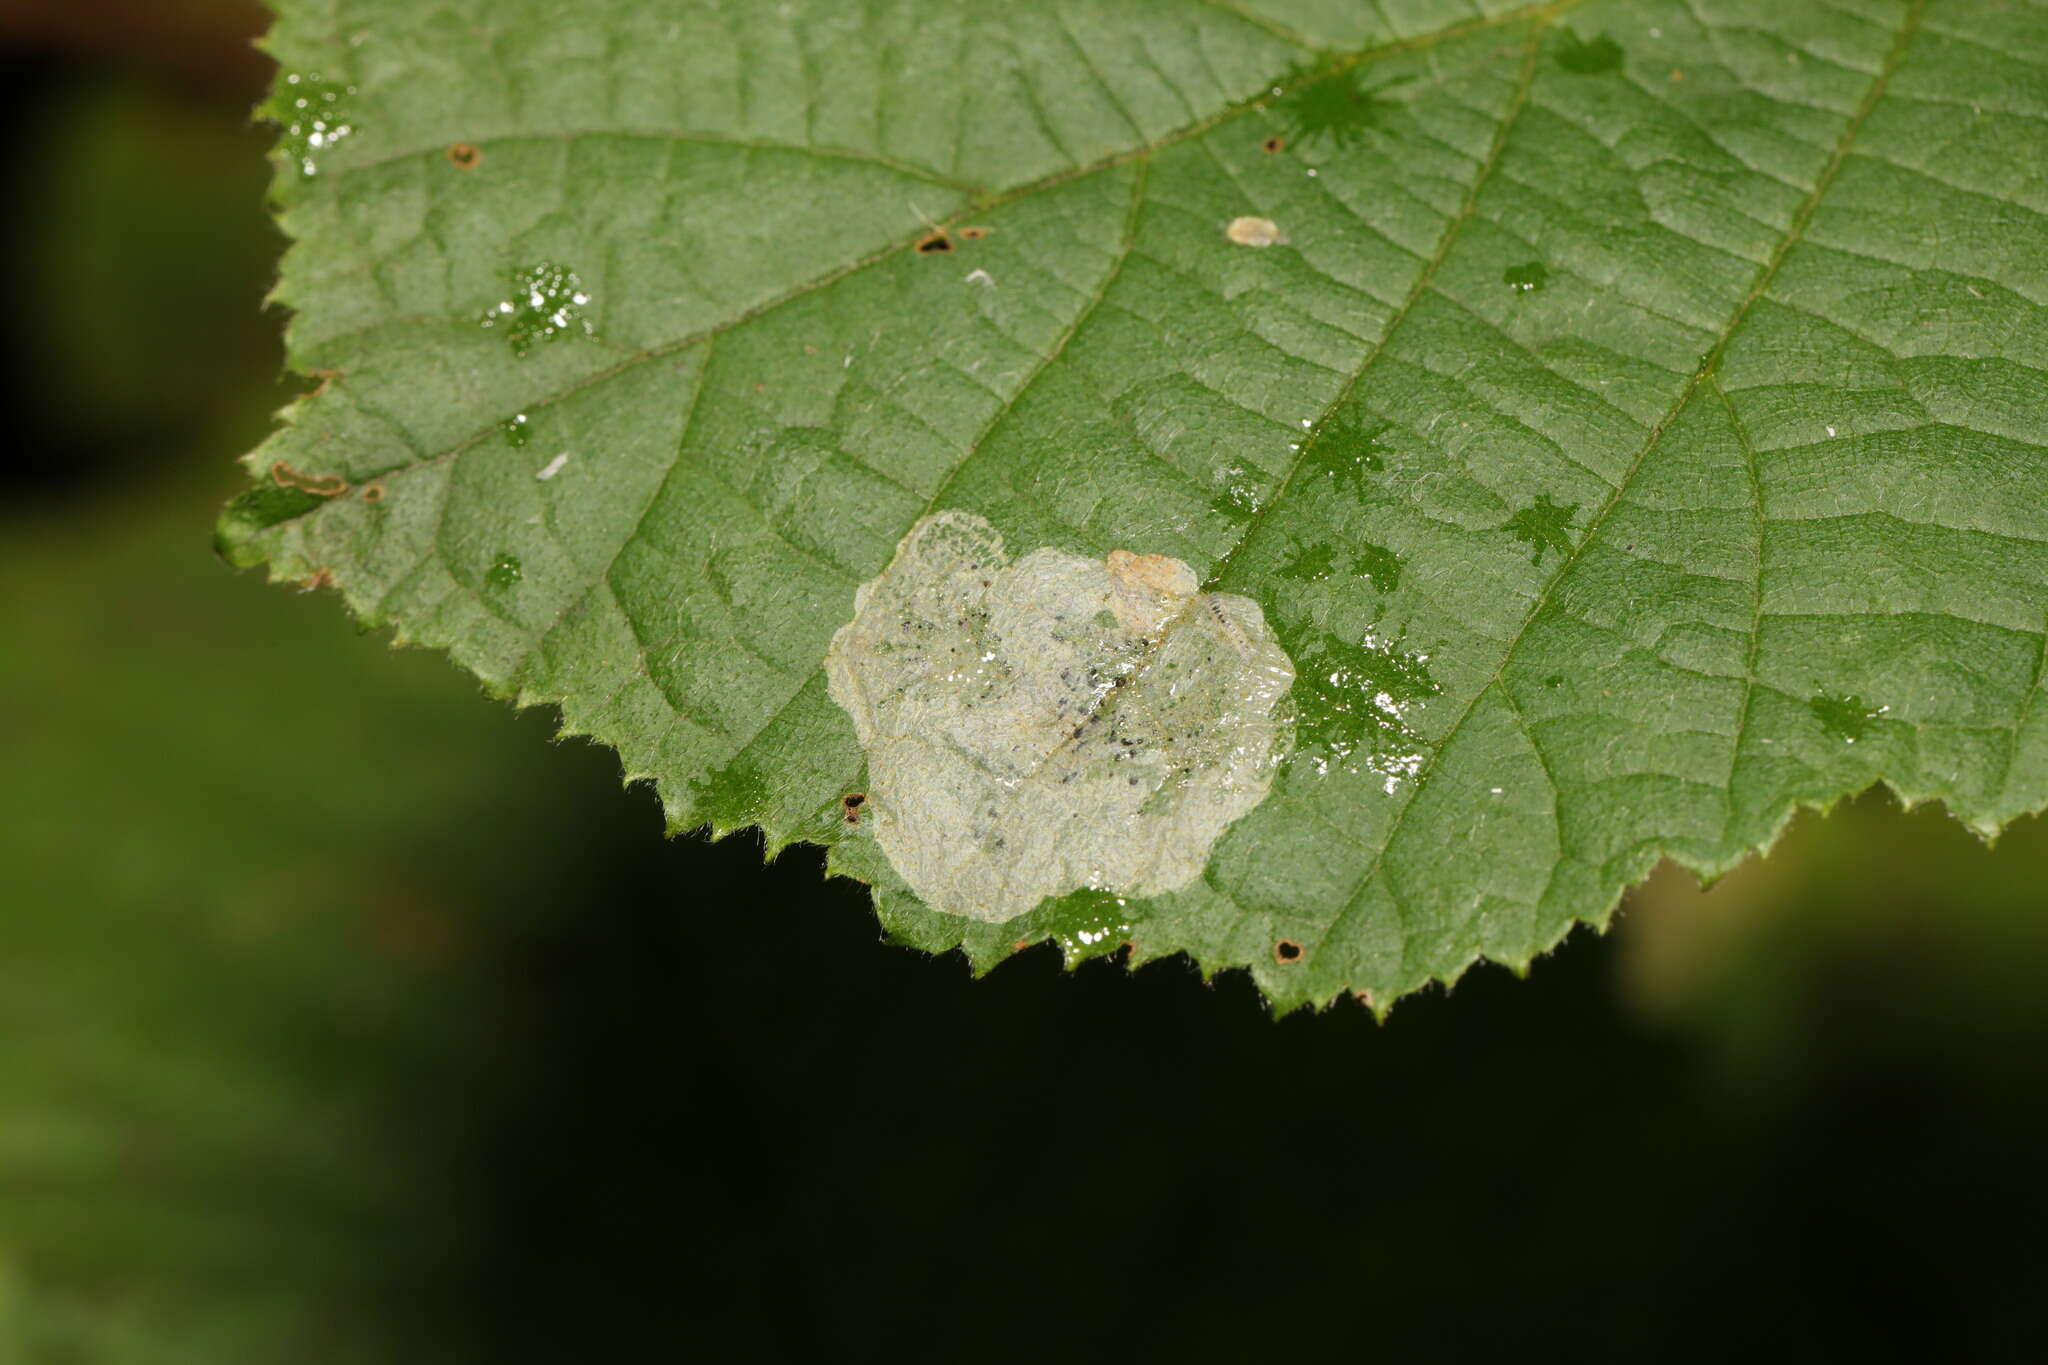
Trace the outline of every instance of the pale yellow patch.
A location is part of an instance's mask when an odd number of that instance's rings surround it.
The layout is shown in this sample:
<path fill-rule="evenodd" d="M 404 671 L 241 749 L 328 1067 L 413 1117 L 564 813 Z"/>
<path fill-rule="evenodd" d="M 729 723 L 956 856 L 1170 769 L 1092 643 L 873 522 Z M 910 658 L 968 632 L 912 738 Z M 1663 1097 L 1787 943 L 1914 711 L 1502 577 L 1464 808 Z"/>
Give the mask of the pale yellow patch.
<path fill-rule="evenodd" d="M 1226 236 L 1237 244 L 1254 247 L 1265 247 L 1285 243 L 1287 239 L 1273 220 L 1261 217 L 1243 216 L 1232 220 L 1225 230 Z"/>

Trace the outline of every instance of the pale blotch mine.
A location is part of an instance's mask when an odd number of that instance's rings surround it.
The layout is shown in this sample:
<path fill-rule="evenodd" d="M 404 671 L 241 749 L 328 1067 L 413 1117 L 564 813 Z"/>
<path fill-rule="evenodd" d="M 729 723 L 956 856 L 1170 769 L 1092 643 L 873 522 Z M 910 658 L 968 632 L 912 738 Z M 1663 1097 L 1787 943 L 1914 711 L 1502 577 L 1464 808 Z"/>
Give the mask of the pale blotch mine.
<path fill-rule="evenodd" d="M 951 510 L 925 518 L 903 539 L 891 564 L 856 592 L 854 618 L 834 635 L 825 660 L 831 696 L 851 717 L 869 765 L 862 828 L 872 833 L 898 873 L 933 909 L 991 922 L 1013 919 L 1048 898 L 1085 888 L 1148 897 L 1182 888 L 1199 877 L 1222 831 L 1265 798 L 1292 736 L 1280 706 L 1295 673 L 1257 603 L 1241 596 L 1201 592 L 1191 568 L 1170 556 L 1113 551 L 1103 560 L 1043 547 L 1010 564 L 1001 538 L 980 516 Z"/>

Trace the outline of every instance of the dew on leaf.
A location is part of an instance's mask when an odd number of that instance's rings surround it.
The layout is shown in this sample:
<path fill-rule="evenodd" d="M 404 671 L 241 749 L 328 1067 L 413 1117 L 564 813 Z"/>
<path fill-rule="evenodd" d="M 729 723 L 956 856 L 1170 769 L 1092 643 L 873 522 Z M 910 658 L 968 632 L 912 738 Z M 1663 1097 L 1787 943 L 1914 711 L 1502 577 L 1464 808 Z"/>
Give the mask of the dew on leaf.
<path fill-rule="evenodd" d="M 1539 291 L 1545 287 L 1549 280 L 1549 271 L 1542 262 L 1533 260 L 1509 267 L 1503 272 L 1502 279 L 1503 283 L 1522 293 Z"/>
<path fill-rule="evenodd" d="M 1311 545 L 1296 547 L 1288 559 L 1280 565 L 1277 571 L 1280 576 L 1303 582 L 1319 582 L 1327 580 L 1335 573 L 1337 549 L 1332 543 L 1322 542 Z"/>
<path fill-rule="evenodd" d="M 316 73 L 287 73 L 281 78 L 270 100 L 263 106 L 262 113 L 281 127 L 279 146 L 304 178 L 316 176 L 320 157 L 357 130 L 347 111 L 355 87 L 325 81 Z"/>
<path fill-rule="evenodd" d="M 516 585 L 523 580 L 523 568 L 520 560 L 508 552 L 500 552 L 485 574 L 485 581 L 492 588 L 503 589 Z"/>
<path fill-rule="evenodd" d="M 1121 949 L 1138 921 L 1128 898 L 1101 889 L 1082 889 L 1043 903 L 1035 913 L 1032 922 L 1042 936 L 1053 939 L 1069 963 L 1113 954 Z"/>
<path fill-rule="evenodd" d="M 1614 40 L 1603 34 L 1590 39 L 1583 39 L 1567 31 L 1562 37 L 1556 56 L 1557 64 L 1566 72 L 1576 75 L 1593 75 L 1611 72 L 1619 68 L 1623 60 L 1623 51 Z"/>
<path fill-rule="evenodd" d="M 1367 421 L 1353 410 L 1331 415 L 1310 437 L 1312 444 L 1310 454 L 1312 468 L 1329 477 L 1337 487 L 1362 498 L 1369 496 L 1373 490 L 1366 476 L 1384 471 L 1384 461 L 1380 452 L 1379 439 L 1392 425 L 1383 421 Z"/>
<path fill-rule="evenodd" d="M 528 444 L 530 437 L 529 419 L 527 414 L 521 412 L 506 420 L 502 425 L 504 438 L 507 444 L 515 448 L 523 448 Z"/>
<path fill-rule="evenodd" d="M 1533 504 L 1515 513 L 1504 526 L 1518 540 L 1533 547 L 1532 563 L 1540 563 L 1547 550 L 1555 548 L 1568 557 L 1574 548 L 1572 521 L 1579 511 L 1579 504 L 1559 505 L 1547 495 L 1539 495 Z"/>
<path fill-rule="evenodd" d="M 1297 729 L 1297 757 L 1322 776 L 1334 771 L 1371 773 L 1381 778 L 1384 792 L 1394 794 L 1403 780 L 1416 776 L 1425 760 L 1424 745 L 1407 721 L 1414 706 L 1443 692 L 1427 668 L 1428 655 L 1406 650 L 1398 640 L 1368 632 L 1358 644 L 1324 632 L 1294 652 L 1299 662 L 1293 694 Z"/>
<path fill-rule="evenodd" d="M 593 335 L 593 326 L 581 313 L 592 299 L 573 270 L 556 263 L 543 262 L 507 273 L 508 296 L 490 307 L 481 317 L 482 327 L 502 330 L 516 355 L 525 356 L 536 343 L 551 341 L 572 333 Z"/>
<path fill-rule="evenodd" d="M 1404 560 L 1392 550 L 1372 544 L 1361 544 L 1353 555 L 1353 571 L 1368 578 L 1377 592 L 1385 594 L 1398 589 Z"/>
<path fill-rule="evenodd" d="M 1386 115 L 1397 106 L 1378 95 L 1396 81 L 1370 90 L 1361 87 L 1357 72 L 1345 71 L 1312 78 L 1312 69 L 1298 66 L 1289 72 L 1286 82 L 1307 81 L 1275 102 L 1272 109 L 1285 124 L 1291 138 L 1302 145 L 1323 141 L 1340 151 L 1355 145 L 1369 131 L 1381 125 Z"/>
<path fill-rule="evenodd" d="M 1223 471 L 1223 489 L 1211 500 L 1211 510 L 1234 520 L 1244 520 L 1256 514 L 1263 504 L 1263 495 L 1258 473 L 1241 466 L 1230 466 Z"/>
<path fill-rule="evenodd" d="M 1889 706 L 1871 707 L 1855 695 L 1818 693 L 1809 700 L 1809 708 L 1829 736 L 1850 745 L 1867 736 L 1873 723 L 1890 710 Z"/>

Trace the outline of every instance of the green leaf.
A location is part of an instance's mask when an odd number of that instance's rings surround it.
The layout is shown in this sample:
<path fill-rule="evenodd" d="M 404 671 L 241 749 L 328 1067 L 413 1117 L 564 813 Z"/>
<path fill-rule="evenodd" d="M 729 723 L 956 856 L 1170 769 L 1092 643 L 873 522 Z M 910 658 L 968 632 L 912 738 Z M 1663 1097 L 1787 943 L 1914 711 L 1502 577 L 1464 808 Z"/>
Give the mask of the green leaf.
<path fill-rule="evenodd" d="M 1711 876 L 1772 841 L 1792 811 L 1885 781 L 1910 801 L 1938 799 L 1983 834 L 2048 801 L 2048 707 L 2040 706 L 2048 562 L 2048 7 L 2008 0 L 1494 2 L 1486 0 L 1087 0 L 993 6 L 898 0 L 419 7 L 390 0 L 285 0 L 271 47 L 343 139 L 313 146 L 307 120 L 278 156 L 293 365 L 330 378 L 250 460 L 261 481 L 307 498 L 238 503 L 221 527 L 229 552 L 292 580 L 327 573 L 363 619 L 453 654 L 498 694 L 548 704 L 659 786 L 672 823 L 832 844 L 832 867 L 870 882 L 893 937 L 988 963 L 1048 935 L 1074 955 L 1191 953 L 1205 970 L 1247 965 L 1280 1007 L 1361 992 L 1378 1005 L 1485 957 L 1521 969 L 1667 856 Z M 1257 602 L 1295 665 L 1295 747 L 1265 800 L 1226 830 L 1194 884 L 1142 900 L 1082 890 L 995 925 L 922 908 L 845 796 L 864 789 L 864 757 L 822 671 L 829 643 L 914 524 L 948 508 L 988 519 L 1010 550 L 1172 555 L 1213 589 Z"/>

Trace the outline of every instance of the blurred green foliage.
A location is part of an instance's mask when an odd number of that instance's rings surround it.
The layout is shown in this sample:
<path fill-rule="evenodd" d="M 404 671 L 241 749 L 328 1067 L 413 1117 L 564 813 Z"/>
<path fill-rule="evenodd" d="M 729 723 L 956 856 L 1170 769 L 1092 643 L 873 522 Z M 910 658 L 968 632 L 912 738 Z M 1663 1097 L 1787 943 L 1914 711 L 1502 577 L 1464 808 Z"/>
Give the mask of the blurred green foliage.
<path fill-rule="evenodd" d="M 260 435 L 277 392 L 275 322 L 258 308 L 276 243 L 261 210 L 264 132 L 145 82 L 98 78 L 68 86 L 45 109 L 23 173 L 34 212 L 15 224 L 25 369 L 16 414 L 58 434 L 43 458 L 97 457 L 86 482 L 9 503 L 0 530 L 0 724 L 0 857 L 8 889 L 0 922 L 0 1267 L 0 1361 L 432 1360 L 423 1343 L 443 1318 L 460 1223 L 447 1175 L 480 1083 L 474 1063 L 504 1021 L 481 1010 L 478 912 L 565 889 L 547 843 L 506 833 L 562 818 L 544 720 L 483 703 L 438 659 L 387 654 L 339 619 L 231 574 L 206 554 L 202 527 L 237 481 L 227 457 Z"/>
<path fill-rule="evenodd" d="M 95 72 L 58 83 L 25 130 L 11 252 L 21 280 L 9 404 L 45 470 L 0 508 L 0 1326 L 4 1365 L 615 1360 L 699 1353 L 722 1359 L 1254 1359 L 1340 1348 L 1402 1358 L 1709 1359 L 1787 1349 L 1876 1361 L 2028 1359 L 2042 1327 L 2043 1113 L 2048 827 L 2025 821 L 1992 856 L 1937 809 L 1901 816 L 1879 797 L 1798 824 L 1777 853 L 1705 893 L 1660 876 L 1606 940 L 1578 938 L 1520 982 L 1489 968 L 1374 1025 L 1361 1009 L 1269 1021 L 1241 977 L 1204 986 L 1181 963 L 1060 973 L 1041 949 L 973 983 L 958 963 L 881 946 L 861 893 L 796 855 L 762 870 L 746 841 L 662 843 L 653 798 L 618 788 L 615 759 L 483 698 L 447 662 L 355 635 L 338 609 L 230 572 L 206 554 L 206 528 L 277 399 L 275 319 L 257 311 L 277 244 L 261 214 L 261 144 L 236 103 Z"/>

